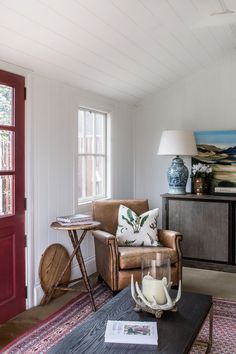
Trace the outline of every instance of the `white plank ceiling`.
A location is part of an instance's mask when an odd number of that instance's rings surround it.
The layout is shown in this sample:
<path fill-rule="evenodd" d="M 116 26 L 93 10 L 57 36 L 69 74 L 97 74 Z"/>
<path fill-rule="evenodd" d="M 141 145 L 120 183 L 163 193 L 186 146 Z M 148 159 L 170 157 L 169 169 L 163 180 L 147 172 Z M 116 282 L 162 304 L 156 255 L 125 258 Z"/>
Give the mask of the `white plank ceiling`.
<path fill-rule="evenodd" d="M 183 77 L 210 64 L 229 53 L 235 51 L 236 41 L 236 32 L 234 24 L 203 28 L 195 26 L 215 11 L 221 10 L 224 5 L 236 12 L 236 0 L 76 0 L 0 0 L 0 60 L 19 65 L 36 72 L 61 81 L 120 100 L 136 103 L 142 98 Z"/>

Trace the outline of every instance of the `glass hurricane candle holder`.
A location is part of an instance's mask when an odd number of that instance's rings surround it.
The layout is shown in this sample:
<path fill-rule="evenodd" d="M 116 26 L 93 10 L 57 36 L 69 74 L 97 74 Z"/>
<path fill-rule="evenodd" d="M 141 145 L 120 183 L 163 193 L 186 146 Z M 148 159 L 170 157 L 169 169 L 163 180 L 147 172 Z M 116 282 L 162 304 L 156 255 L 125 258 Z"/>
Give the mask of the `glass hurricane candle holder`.
<path fill-rule="evenodd" d="M 171 269 L 170 260 L 169 256 L 162 254 L 153 254 L 153 253 L 142 257 L 141 263 L 142 265 L 142 283 L 141 290 L 138 281 L 134 282 L 134 277 L 132 273 L 131 278 L 131 293 L 132 297 L 136 304 L 134 310 L 137 312 L 144 311 L 155 315 L 156 318 L 160 318 L 164 311 L 177 311 L 177 303 L 181 297 L 181 280 L 179 280 L 179 284 L 177 293 L 175 298 L 171 298 L 169 291 L 172 285 L 171 280 Z"/>
<path fill-rule="evenodd" d="M 167 300 L 164 289 L 163 284 L 167 287 L 168 291 L 171 286 L 171 274 L 170 257 L 164 254 L 153 253 L 142 257 L 142 292 L 145 297 L 149 302 L 153 302 L 154 300 L 160 305 L 166 304 Z"/>

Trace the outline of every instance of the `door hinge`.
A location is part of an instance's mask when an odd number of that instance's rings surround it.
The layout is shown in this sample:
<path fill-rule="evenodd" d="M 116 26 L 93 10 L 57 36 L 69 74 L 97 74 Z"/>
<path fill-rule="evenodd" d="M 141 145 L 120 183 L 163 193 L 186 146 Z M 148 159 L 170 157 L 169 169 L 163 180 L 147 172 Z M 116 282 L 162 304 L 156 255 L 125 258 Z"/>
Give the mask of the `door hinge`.
<path fill-rule="evenodd" d="M 28 291 L 27 286 L 25 286 L 25 297 L 27 300 L 28 295 L 27 297 L 27 289 Z"/>
<path fill-rule="evenodd" d="M 24 100 L 28 99 L 27 98 L 27 90 L 25 86 L 24 88 Z"/>
<path fill-rule="evenodd" d="M 27 210 L 27 198 L 24 198 L 24 210 Z"/>
<path fill-rule="evenodd" d="M 26 249 L 27 245 L 27 235 L 24 235 L 24 246 Z"/>

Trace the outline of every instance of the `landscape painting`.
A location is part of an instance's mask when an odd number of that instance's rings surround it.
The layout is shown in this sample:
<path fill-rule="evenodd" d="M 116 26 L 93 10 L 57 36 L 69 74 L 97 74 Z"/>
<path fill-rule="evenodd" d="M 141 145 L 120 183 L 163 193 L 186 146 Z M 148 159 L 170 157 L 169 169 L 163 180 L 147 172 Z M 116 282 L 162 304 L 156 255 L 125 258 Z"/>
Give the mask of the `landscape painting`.
<path fill-rule="evenodd" d="M 211 193 L 236 194 L 236 130 L 223 130 L 221 131 L 198 131 L 194 133 L 195 135 L 197 145 L 198 155 L 193 157 L 192 164 L 201 163 L 209 164 L 213 169 L 213 178 L 211 184 Z"/>

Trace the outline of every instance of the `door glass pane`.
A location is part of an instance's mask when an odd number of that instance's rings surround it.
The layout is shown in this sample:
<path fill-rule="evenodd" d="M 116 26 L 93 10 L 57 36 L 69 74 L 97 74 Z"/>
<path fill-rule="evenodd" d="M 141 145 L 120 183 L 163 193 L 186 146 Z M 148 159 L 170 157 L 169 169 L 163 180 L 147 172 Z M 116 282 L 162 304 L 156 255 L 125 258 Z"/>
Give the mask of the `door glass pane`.
<path fill-rule="evenodd" d="M 13 138 L 14 132 L 2 130 L 0 130 L 0 170 L 12 170 L 13 168 L 13 163 L 12 159 L 13 153 Z"/>
<path fill-rule="evenodd" d="M 105 152 L 105 115 L 96 113 L 96 153 L 100 154 Z"/>
<path fill-rule="evenodd" d="M 8 86 L 2 85 L 0 85 L 0 125 L 13 125 L 13 107 L 13 88 Z"/>
<path fill-rule="evenodd" d="M 4 216 L 13 214 L 13 176 L 0 176 L 0 216 Z"/>
<path fill-rule="evenodd" d="M 96 160 L 96 195 L 105 195 L 105 158 L 103 157 L 97 157 Z"/>

